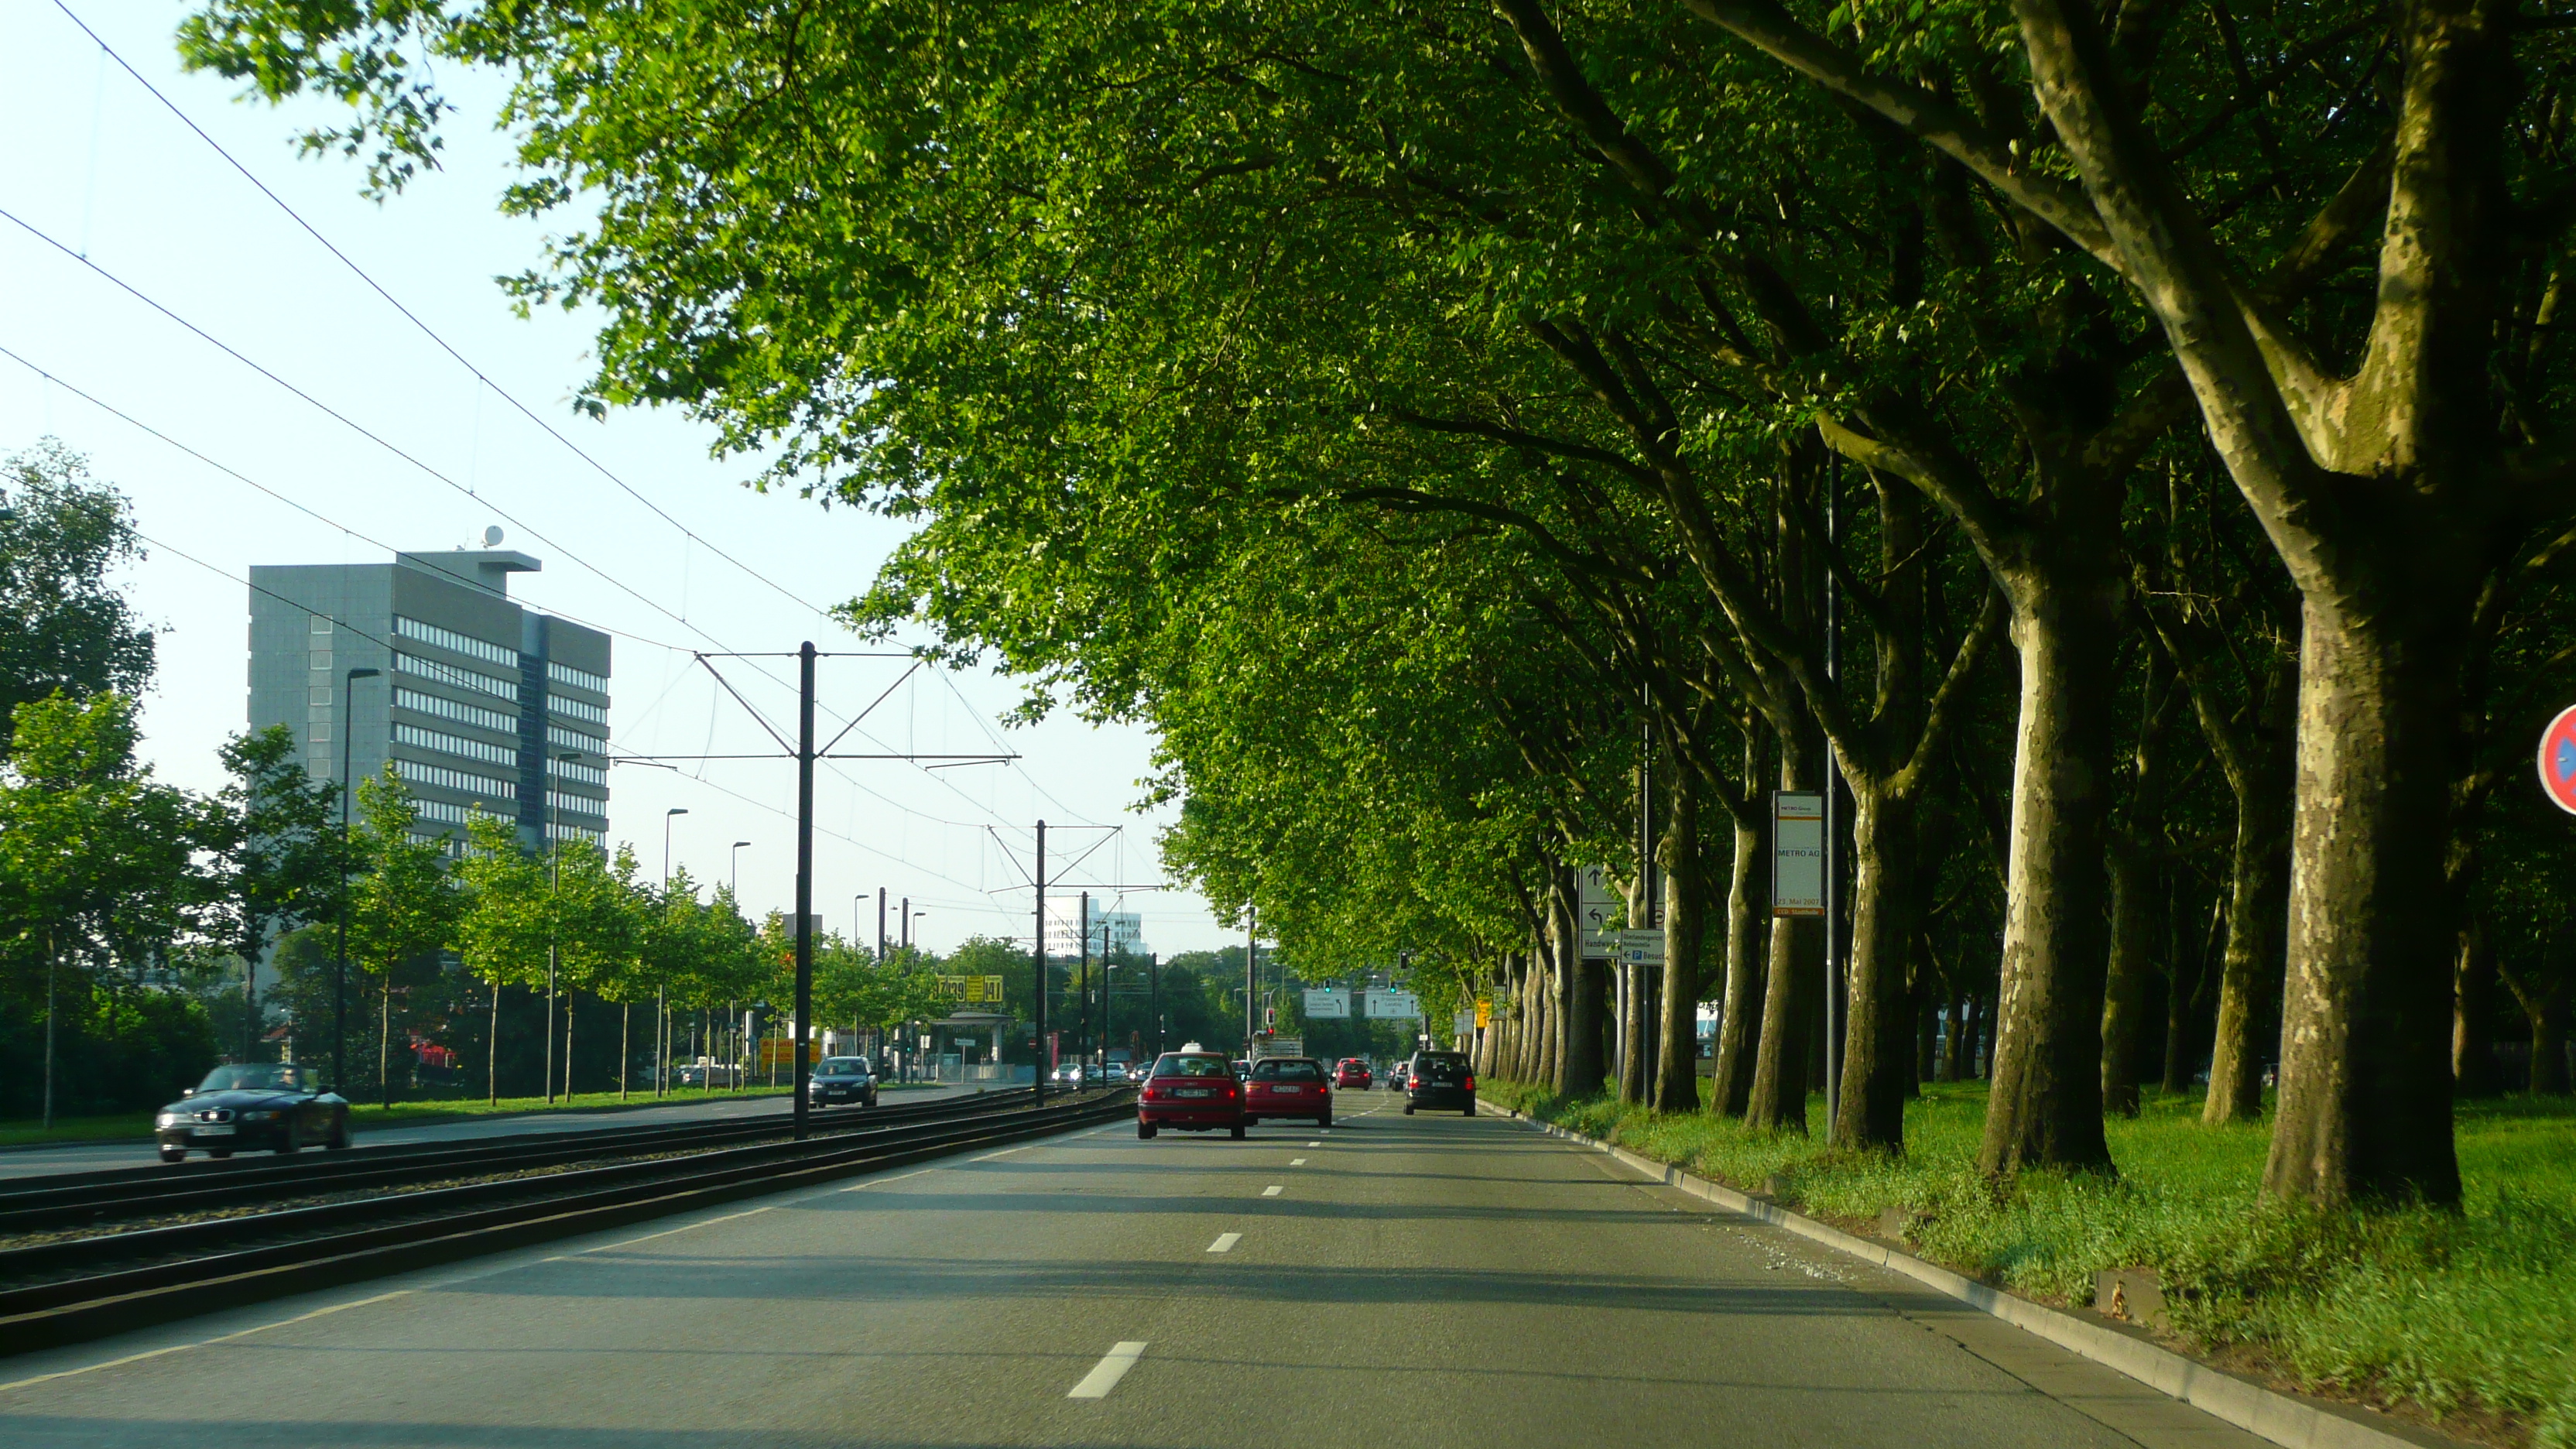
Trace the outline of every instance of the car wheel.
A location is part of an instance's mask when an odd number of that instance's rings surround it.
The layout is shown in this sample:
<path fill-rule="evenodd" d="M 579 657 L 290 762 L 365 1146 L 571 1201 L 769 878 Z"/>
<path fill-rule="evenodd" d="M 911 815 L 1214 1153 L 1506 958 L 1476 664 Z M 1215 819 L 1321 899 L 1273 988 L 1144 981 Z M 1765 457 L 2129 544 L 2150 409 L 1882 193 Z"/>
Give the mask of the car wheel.
<path fill-rule="evenodd" d="M 232 1150 L 228 1148 L 210 1148 L 207 1153 L 210 1159 L 219 1160 L 228 1159 L 232 1154 Z"/>
<path fill-rule="evenodd" d="M 273 1149 L 277 1155 L 291 1155 L 299 1152 L 303 1146 L 301 1128 L 301 1124 L 291 1119 L 281 1131 Z"/>
<path fill-rule="evenodd" d="M 1404 1115 L 1413 1115 L 1415 1109 L 1411 1103 L 1407 1103 L 1404 1109 Z"/>
<path fill-rule="evenodd" d="M 1231 1137 L 1235 1140 L 1244 1140 L 1246 1133 L 1245 1124 L 1239 1123 L 1233 1126 L 1231 1130 Z"/>
<path fill-rule="evenodd" d="M 186 1154 L 185 1149 L 166 1149 L 159 1149 L 158 1155 L 161 1162 L 167 1164 L 179 1163 L 185 1160 Z"/>
<path fill-rule="evenodd" d="M 1151 1139 L 1156 1136 L 1158 1130 L 1154 1125 L 1140 1122 L 1137 1135 L 1141 1139 Z"/>
<path fill-rule="evenodd" d="M 1332 1126 L 1332 1118 L 1329 1114 L 1318 1118 L 1318 1127 L 1322 1130 L 1330 1130 Z"/>
<path fill-rule="evenodd" d="M 332 1132 L 326 1143 L 327 1150 L 346 1150 L 350 1145 L 350 1135 L 345 1114 L 336 1118 Z"/>
<path fill-rule="evenodd" d="M 1464 1116 L 1471 1117 L 1476 1115 L 1474 1104 L 1471 1101 L 1461 1109 Z"/>

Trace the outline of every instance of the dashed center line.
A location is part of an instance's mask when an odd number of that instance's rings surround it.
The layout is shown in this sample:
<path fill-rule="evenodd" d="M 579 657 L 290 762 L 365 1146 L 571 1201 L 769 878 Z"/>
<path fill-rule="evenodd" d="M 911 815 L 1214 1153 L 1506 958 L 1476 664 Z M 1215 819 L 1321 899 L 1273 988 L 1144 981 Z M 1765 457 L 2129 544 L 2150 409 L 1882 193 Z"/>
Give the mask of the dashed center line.
<path fill-rule="evenodd" d="M 1220 1235 L 1205 1251 L 1212 1254 L 1229 1253 L 1241 1240 L 1242 1234 L 1238 1232 L 1229 1232 Z"/>
<path fill-rule="evenodd" d="M 1302 1157 L 1292 1159 L 1290 1164 L 1292 1167 L 1305 1165 L 1309 1159 Z"/>
<path fill-rule="evenodd" d="M 1272 1197 L 1280 1195 L 1283 1190 L 1282 1185 L 1271 1185 L 1264 1188 L 1261 1196 Z"/>
<path fill-rule="evenodd" d="M 1069 1391 L 1067 1398 L 1096 1400 L 1105 1398 L 1141 1356 L 1148 1344 L 1143 1341 L 1119 1341 L 1090 1373 Z"/>
<path fill-rule="evenodd" d="M 1321 1143 L 1320 1141 L 1309 1141 L 1306 1145 L 1311 1148 L 1316 1147 L 1320 1147 Z"/>

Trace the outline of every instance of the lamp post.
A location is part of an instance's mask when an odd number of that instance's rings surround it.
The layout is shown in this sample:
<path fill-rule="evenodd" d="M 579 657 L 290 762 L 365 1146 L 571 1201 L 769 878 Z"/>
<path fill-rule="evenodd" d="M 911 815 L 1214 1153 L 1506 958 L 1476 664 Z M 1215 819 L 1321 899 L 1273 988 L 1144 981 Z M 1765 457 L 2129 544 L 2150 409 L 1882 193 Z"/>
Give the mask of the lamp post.
<path fill-rule="evenodd" d="M 667 984 L 657 980 L 655 1017 L 654 1021 L 656 1065 L 654 1079 L 654 1093 L 657 1098 L 666 1095 L 666 1080 L 669 1070 Z M 666 921 L 669 907 L 667 894 L 671 871 L 671 834 L 673 817 L 690 812 L 685 807 L 673 807 L 666 810 L 665 833 L 665 855 L 662 882 L 663 892 L 660 906 Z"/>
<path fill-rule="evenodd" d="M 352 756 L 353 688 L 355 679 L 379 677 L 382 671 L 374 668 L 348 668 L 344 674 L 343 707 L 340 720 L 343 750 L 341 777 L 342 888 L 340 892 L 332 1057 L 332 1090 L 345 1088 L 344 1055 L 347 973 L 348 896 L 347 881 L 347 858 L 349 845 Z"/>
<path fill-rule="evenodd" d="M 744 839 L 732 843 L 731 865 L 732 887 L 736 900 L 736 909 L 739 910 L 739 850 L 753 843 Z"/>
<path fill-rule="evenodd" d="M 662 881 L 666 888 L 671 874 L 671 837 L 672 821 L 677 815 L 689 813 L 687 807 L 673 807 L 666 810 L 665 831 L 665 851 Z"/>

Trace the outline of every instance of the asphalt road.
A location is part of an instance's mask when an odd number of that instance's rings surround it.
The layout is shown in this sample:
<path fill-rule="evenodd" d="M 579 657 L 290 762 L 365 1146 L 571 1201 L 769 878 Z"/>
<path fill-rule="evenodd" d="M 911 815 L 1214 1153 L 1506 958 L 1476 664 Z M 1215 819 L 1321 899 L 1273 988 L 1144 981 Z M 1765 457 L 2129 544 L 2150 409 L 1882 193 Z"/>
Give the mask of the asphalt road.
<path fill-rule="evenodd" d="M 731 1097 L 721 1094 L 652 1107 L 525 1114 L 483 1118 L 466 1118 L 415 1126 L 357 1130 L 354 1141 L 365 1144 L 474 1139 L 607 1127 L 660 1125 L 691 1121 L 723 1121 L 790 1111 L 788 1097 Z M 154 1147 L 147 1139 L 132 1142 L 0 1151 L 0 1179 L 158 1163 Z M 954 1087 L 905 1088 L 880 1094 L 885 1104 L 929 1101 L 959 1095 L 968 1089 Z"/>
<path fill-rule="evenodd" d="M 1265 1124 L 1243 1142 L 1113 1127 L 168 1327 L 107 1342 L 0 1361 L 0 1441 L 15 1446 L 530 1446 L 534 1449 L 867 1445 L 1402 1446 L 1972 1446 L 1976 1449 L 2252 1449 L 2259 1440 L 1908 1283 L 1630 1176 L 1605 1159 L 1501 1118 L 1403 1117 L 1378 1093 L 1345 1095 L 1334 1131 Z"/>

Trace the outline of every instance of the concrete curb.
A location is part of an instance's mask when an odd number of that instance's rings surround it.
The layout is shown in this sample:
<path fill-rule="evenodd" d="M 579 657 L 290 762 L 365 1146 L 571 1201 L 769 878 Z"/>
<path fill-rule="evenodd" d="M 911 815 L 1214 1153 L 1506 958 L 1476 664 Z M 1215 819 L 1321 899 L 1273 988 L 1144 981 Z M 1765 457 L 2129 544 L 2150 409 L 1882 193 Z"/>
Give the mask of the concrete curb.
<path fill-rule="evenodd" d="M 1667 1164 L 1508 1109 L 1480 1102 L 1479 1111 L 1527 1122 L 1539 1130 L 1601 1152 L 1643 1176 L 1915 1280 L 1947 1296 L 2112 1369 L 2286 1449 L 2416 1449 L 2452 1441 L 2410 1424 L 2410 1437 L 2231 1375 L 2117 1328 L 2027 1300 L 1923 1260 L 1889 1245 L 1866 1239 Z"/>

